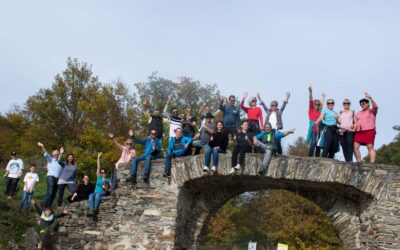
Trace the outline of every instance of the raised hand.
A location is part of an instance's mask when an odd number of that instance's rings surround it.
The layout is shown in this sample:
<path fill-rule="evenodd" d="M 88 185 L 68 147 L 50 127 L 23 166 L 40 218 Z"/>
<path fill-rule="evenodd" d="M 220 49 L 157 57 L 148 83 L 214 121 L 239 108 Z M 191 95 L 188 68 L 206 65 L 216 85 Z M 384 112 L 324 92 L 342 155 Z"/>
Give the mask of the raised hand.
<path fill-rule="evenodd" d="M 128 133 L 130 135 L 128 136 L 133 136 L 134 134 L 133 130 L 131 128 Z"/>
<path fill-rule="evenodd" d="M 312 85 L 310 83 L 308 88 L 309 92 L 312 92 Z"/>
<path fill-rule="evenodd" d="M 170 104 L 171 100 L 171 97 L 168 97 L 167 101 L 167 105 Z"/>
<path fill-rule="evenodd" d="M 147 106 L 149 102 L 148 99 L 144 99 L 142 103 L 144 105 L 142 106 Z"/>
<path fill-rule="evenodd" d="M 260 101 L 261 100 L 260 93 L 261 92 L 257 92 L 257 97 Z"/>
<path fill-rule="evenodd" d="M 100 158 L 101 157 L 103 153 L 101 152 L 99 152 L 97 156 L 97 158 Z"/>
<path fill-rule="evenodd" d="M 64 147 L 61 147 L 59 151 L 60 151 L 60 154 L 63 154 L 65 151 Z"/>
<path fill-rule="evenodd" d="M 248 96 L 248 92 L 244 92 L 243 97 L 243 99 L 246 99 Z"/>
<path fill-rule="evenodd" d="M 220 96 L 220 101 L 224 101 L 225 99 L 225 97 L 224 96 Z"/>
<path fill-rule="evenodd" d="M 114 137 L 114 134 L 110 132 L 108 134 L 111 139 L 115 138 Z"/>
<path fill-rule="evenodd" d="M 39 142 L 36 144 L 40 147 L 44 147 L 44 144 L 40 142 Z"/>
<path fill-rule="evenodd" d="M 287 132 L 290 134 L 293 134 L 295 132 L 295 128 L 291 129 Z"/>
<path fill-rule="evenodd" d="M 369 95 L 366 91 L 364 94 L 367 99 L 371 99 L 371 95 Z"/>
<path fill-rule="evenodd" d="M 286 92 L 286 99 L 288 100 L 289 99 L 291 94 L 289 93 L 291 92 Z"/>

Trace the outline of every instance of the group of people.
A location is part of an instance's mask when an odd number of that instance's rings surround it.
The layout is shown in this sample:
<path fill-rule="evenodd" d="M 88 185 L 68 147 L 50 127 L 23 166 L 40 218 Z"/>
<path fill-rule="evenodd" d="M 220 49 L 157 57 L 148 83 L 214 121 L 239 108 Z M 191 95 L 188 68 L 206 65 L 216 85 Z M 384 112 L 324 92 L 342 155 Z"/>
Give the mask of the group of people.
<path fill-rule="evenodd" d="M 309 109 L 308 113 L 310 122 L 308 131 L 307 142 L 310 143 L 308 156 L 333 158 L 340 149 L 339 145 L 341 146 L 344 158 L 346 162 L 353 162 L 353 154 L 358 164 L 362 163 L 360 150 L 360 146 L 366 146 L 368 150 L 370 162 L 374 164 L 376 157 L 374 146 L 376 131 L 376 118 L 378 107 L 376 103 L 368 93 L 364 93 L 365 97 L 359 100 L 361 110 L 357 112 L 351 108 L 351 101 L 346 98 L 343 101 L 343 108 L 338 112 L 335 111 L 335 101 L 332 99 L 326 99 L 326 108 L 322 108 L 326 98 L 325 94 L 322 95 L 322 100 L 313 99 L 312 88 L 310 85 L 309 90 Z"/>
<path fill-rule="evenodd" d="M 81 183 L 76 186 L 77 168 L 73 154 L 68 154 L 63 161 L 64 148 L 53 150 L 50 156 L 42 142 L 38 144 L 47 162 L 47 174 L 46 179 L 47 189 L 42 211 L 46 211 L 50 209 L 58 191 L 57 207 L 61 208 L 65 189 L 69 190 L 71 195 L 66 199 L 70 202 L 88 200 L 89 205 L 88 216 L 94 216 L 98 214 L 102 197 L 110 193 L 118 187 L 117 172 L 120 164 L 131 164 L 129 181 L 137 184 L 137 171 L 139 162 L 144 161 L 143 182 L 149 183 L 152 160 L 165 157 L 164 177 L 170 178 L 171 174 L 171 163 L 173 159 L 199 153 L 203 150 L 204 154 L 204 173 L 218 174 L 219 154 L 224 154 L 230 149 L 232 156 L 230 173 L 235 174 L 242 170 L 244 166 L 245 154 L 249 152 L 264 154 L 262 166 L 258 174 L 265 175 L 268 171 L 268 167 L 273 154 L 282 154 L 281 139 L 290 134 L 294 133 L 295 129 L 283 131 L 283 112 L 289 101 L 290 95 L 288 91 L 280 108 L 277 101 L 271 101 L 268 106 L 261 98 L 260 92 L 254 97 L 248 98 L 248 93 L 245 92 L 238 106 L 234 94 L 227 98 L 221 97 L 218 110 L 213 113 L 208 105 L 203 105 L 198 112 L 199 120 L 188 106 L 184 115 L 180 115 L 176 107 L 169 108 L 172 99 L 168 99 L 162 113 L 155 107 L 150 112 L 147 99 L 143 102 L 144 114 L 148 119 L 148 137 L 140 138 L 134 134 L 133 130 L 128 130 L 129 137 L 122 146 L 114 137 L 112 133 L 107 134 L 121 151 L 121 156 L 113 168 L 111 179 L 107 174 L 107 170 L 100 166 L 101 152 L 97 157 L 96 185 L 91 184 L 88 175 L 83 175 Z M 322 107 L 326 97 L 323 93 L 322 100 L 314 99 L 311 85 L 309 91 L 309 126 L 307 140 L 309 144 L 309 156 L 334 158 L 335 153 L 339 151 L 339 141 L 342 148 L 344 157 L 347 162 L 351 162 L 354 154 L 358 163 L 362 161 L 359 149 L 362 144 L 367 146 L 371 163 L 375 161 L 374 141 L 376 132 L 375 122 L 378 106 L 369 94 L 365 93 L 365 97 L 359 101 L 362 110 L 356 112 L 350 108 L 350 100 L 344 99 L 343 108 L 339 113 L 334 110 L 334 99 L 326 100 L 326 108 Z M 11 198 L 15 194 L 18 181 L 25 167 L 14 151 L 6 169 L 6 195 Z M 36 164 L 31 164 L 29 172 L 25 175 L 23 192 L 19 209 L 29 209 L 29 205 L 39 178 L 35 171 Z M 162 148 L 165 122 L 169 124 L 167 151 L 164 156 Z M 137 156 L 134 147 L 134 143 L 144 145 L 143 155 Z M 215 116 L 221 112 L 222 120 L 214 120 Z M 246 113 L 246 118 L 242 117 L 242 113 Z M 248 106 L 244 103 L 248 99 Z M 265 113 L 265 120 L 263 116 L 263 109 Z M 259 100 L 260 106 L 256 105 Z"/>

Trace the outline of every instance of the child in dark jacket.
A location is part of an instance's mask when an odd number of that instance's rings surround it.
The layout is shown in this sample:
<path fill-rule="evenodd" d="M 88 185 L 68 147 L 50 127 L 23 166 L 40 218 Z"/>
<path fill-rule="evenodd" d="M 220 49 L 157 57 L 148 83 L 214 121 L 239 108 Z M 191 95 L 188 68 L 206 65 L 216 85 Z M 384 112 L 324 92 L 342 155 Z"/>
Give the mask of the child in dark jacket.
<path fill-rule="evenodd" d="M 69 212 L 65 209 L 62 211 L 53 212 L 50 207 L 43 210 L 38 204 L 36 204 L 35 200 L 32 199 L 31 203 L 35 208 L 37 212 L 40 217 L 40 223 L 39 225 L 40 229 L 39 233 L 40 239 L 40 241 L 38 245 L 38 249 L 42 249 L 43 242 L 44 238 L 49 236 L 54 235 L 58 227 L 57 218 L 59 218 L 67 214 Z"/>

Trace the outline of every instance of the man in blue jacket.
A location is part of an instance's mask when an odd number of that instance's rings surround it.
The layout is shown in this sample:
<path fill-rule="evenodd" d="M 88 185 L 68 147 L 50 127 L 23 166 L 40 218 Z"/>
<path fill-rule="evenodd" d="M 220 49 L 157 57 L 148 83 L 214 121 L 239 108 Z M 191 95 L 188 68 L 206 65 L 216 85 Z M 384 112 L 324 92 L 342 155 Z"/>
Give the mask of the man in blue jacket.
<path fill-rule="evenodd" d="M 134 142 L 140 144 L 144 145 L 144 153 L 139 157 L 133 158 L 131 166 L 131 181 L 136 184 L 137 166 L 139 161 L 145 161 L 144 168 L 144 172 L 143 181 L 148 184 L 151 167 L 151 160 L 156 158 L 156 157 L 161 150 L 161 141 L 156 137 L 158 132 L 154 129 L 152 129 L 149 136 L 145 139 L 140 139 L 134 136 L 133 130 L 129 130 L 129 134 Z"/>
<path fill-rule="evenodd" d="M 165 162 L 165 172 L 163 176 L 169 178 L 170 176 L 171 164 L 172 158 L 185 156 L 189 154 L 190 147 L 189 146 L 191 142 L 192 144 L 192 138 L 188 137 L 182 136 L 182 130 L 181 128 L 177 128 L 176 130 L 175 128 L 175 137 L 171 137 L 169 141 L 168 150 L 168 151 Z"/>

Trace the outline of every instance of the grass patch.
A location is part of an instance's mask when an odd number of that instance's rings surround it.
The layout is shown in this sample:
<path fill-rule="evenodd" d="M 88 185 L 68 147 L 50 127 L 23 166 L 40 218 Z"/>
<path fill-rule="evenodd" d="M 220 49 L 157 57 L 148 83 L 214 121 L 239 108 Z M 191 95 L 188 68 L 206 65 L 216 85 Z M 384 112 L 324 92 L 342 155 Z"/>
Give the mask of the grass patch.
<path fill-rule="evenodd" d="M 19 188 L 16 195 L 12 199 L 8 199 L 4 194 L 5 190 L 6 179 L 2 177 L 5 171 L 3 167 L 0 171 L 0 245 L 0 249 L 10 249 L 11 247 L 9 243 L 12 240 L 23 248 L 25 242 L 24 235 L 27 229 L 31 227 L 38 227 L 37 220 L 37 215 L 32 207 L 30 212 L 26 214 L 19 212 L 18 208 L 23 189 L 23 177 L 25 176 L 26 170 L 24 173 L 19 182 Z M 36 169 L 39 176 L 39 183 L 37 183 L 33 197 L 36 201 L 40 202 L 44 199 L 46 191 L 46 171 L 42 169 Z"/>

